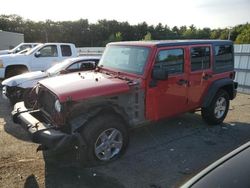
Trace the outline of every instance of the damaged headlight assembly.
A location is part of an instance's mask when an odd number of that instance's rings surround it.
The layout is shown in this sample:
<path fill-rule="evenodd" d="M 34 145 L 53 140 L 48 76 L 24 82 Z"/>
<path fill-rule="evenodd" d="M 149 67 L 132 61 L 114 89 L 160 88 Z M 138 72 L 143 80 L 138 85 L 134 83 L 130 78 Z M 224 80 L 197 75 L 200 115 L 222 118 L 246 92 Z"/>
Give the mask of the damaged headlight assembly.
<path fill-rule="evenodd" d="M 35 86 L 35 93 L 38 94 L 39 90 L 39 85 Z"/>
<path fill-rule="evenodd" d="M 60 101 L 58 99 L 56 100 L 54 105 L 57 112 L 61 112 L 62 106 L 60 103 Z"/>

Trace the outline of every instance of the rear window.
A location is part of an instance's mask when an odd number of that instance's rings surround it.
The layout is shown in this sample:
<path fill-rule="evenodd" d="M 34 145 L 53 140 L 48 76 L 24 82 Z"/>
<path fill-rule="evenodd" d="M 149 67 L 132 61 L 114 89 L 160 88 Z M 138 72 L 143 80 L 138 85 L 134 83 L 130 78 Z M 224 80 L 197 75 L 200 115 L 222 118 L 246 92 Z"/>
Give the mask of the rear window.
<path fill-rule="evenodd" d="M 62 56 L 71 56 L 72 54 L 71 49 L 69 45 L 61 45 L 61 48 Z"/>
<path fill-rule="evenodd" d="M 232 45 L 219 45 L 215 46 L 215 58 L 214 69 L 216 73 L 218 73 L 228 71 L 232 71 L 234 68 L 234 64 L 233 49 Z"/>

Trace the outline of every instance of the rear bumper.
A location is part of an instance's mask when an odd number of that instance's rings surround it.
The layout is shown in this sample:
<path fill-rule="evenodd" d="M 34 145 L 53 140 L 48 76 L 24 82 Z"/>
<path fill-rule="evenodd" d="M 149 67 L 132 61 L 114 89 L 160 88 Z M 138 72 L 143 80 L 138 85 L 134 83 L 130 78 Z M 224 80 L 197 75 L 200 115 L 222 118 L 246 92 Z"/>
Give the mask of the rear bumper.
<path fill-rule="evenodd" d="M 61 131 L 50 125 L 39 121 L 36 117 L 40 117 L 38 116 L 41 115 L 41 111 L 37 110 L 29 110 L 25 107 L 23 102 L 19 102 L 14 106 L 14 110 L 12 112 L 13 121 L 16 123 L 20 124 L 29 134 L 33 142 L 41 144 L 43 149 L 56 150 L 56 151 L 65 150 L 70 148 L 77 144 L 78 139 L 79 135 L 75 134 L 68 134 Z"/>

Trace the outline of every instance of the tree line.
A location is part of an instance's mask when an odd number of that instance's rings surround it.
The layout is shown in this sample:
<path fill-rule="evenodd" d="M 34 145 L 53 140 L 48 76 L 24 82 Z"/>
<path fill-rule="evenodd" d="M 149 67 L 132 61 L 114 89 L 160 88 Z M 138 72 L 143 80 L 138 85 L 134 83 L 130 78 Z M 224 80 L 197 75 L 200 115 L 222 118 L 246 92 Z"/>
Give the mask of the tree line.
<path fill-rule="evenodd" d="M 89 23 L 87 19 L 80 19 L 76 21 L 55 21 L 49 20 L 36 22 L 28 19 L 25 19 L 17 15 L 0 15 L 0 30 L 13 32 L 24 33 L 25 42 L 69 42 L 74 44 L 79 47 L 98 47 L 105 46 L 108 42 L 117 41 L 153 40 L 189 39 L 229 39 L 239 44 L 247 43 L 250 44 L 250 24 L 248 23 L 239 25 L 229 28 L 225 28 L 211 29 L 207 27 L 201 29 L 197 28 L 193 25 L 189 26 L 181 26 L 179 27 L 175 26 L 171 28 L 167 25 L 162 25 L 160 22 L 157 26 L 149 25 L 145 22 L 135 25 L 131 25 L 127 22 L 119 22 L 115 20 L 100 20 L 96 23 Z"/>

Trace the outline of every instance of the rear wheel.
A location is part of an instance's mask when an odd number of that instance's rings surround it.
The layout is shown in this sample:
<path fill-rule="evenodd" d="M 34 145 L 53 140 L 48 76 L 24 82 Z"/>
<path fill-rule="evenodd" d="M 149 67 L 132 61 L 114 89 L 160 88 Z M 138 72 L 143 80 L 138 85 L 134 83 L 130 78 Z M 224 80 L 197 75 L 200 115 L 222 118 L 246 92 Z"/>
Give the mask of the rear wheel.
<path fill-rule="evenodd" d="M 107 114 L 103 114 L 91 120 L 86 127 L 82 130 L 81 134 L 85 140 L 87 145 L 86 150 L 80 153 L 80 159 L 82 164 L 89 166 L 100 165 L 114 160 L 121 156 L 125 149 L 128 143 L 128 132 L 126 127 L 124 123 L 120 118 L 113 115 Z"/>
<path fill-rule="evenodd" d="M 226 116 L 228 112 L 229 106 L 229 97 L 228 93 L 224 90 L 219 90 L 216 94 L 211 103 L 208 107 L 204 108 L 202 108 L 201 113 L 204 120 L 209 124 L 213 125 L 222 123 Z"/>

